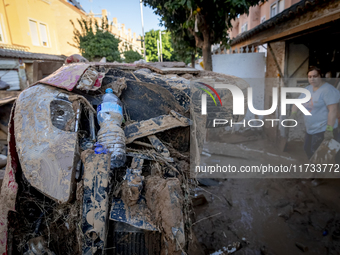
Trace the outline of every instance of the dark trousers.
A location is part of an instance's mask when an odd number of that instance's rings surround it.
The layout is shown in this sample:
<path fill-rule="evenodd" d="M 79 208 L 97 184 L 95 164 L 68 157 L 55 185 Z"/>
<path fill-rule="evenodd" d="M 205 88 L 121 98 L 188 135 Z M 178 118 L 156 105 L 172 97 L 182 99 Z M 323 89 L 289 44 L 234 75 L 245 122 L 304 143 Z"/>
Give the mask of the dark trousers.
<path fill-rule="evenodd" d="M 310 159 L 321 144 L 324 138 L 324 133 L 326 132 L 322 132 L 318 133 L 311 135 L 307 133 L 306 134 L 305 136 L 304 149 L 307 155 L 308 159 Z M 338 130 L 336 129 L 334 130 L 333 131 L 334 139 L 339 142 L 340 142 L 340 133 L 338 136 Z M 340 150 L 336 155 L 336 163 L 339 164 L 340 162 Z"/>

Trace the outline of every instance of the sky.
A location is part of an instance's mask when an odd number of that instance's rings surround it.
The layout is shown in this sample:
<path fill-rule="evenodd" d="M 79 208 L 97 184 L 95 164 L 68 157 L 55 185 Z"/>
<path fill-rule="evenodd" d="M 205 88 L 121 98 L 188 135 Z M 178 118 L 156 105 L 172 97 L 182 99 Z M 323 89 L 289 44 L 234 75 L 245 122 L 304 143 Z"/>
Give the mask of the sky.
<path fill-rule="evenodd" d="M 108 18 L 110 22 L 115 16 L 120 24 L 125 24 L 125 29 L 131 28 L 132 33 L 136 32 L 137 36 L 142 34 L 141 16 L 140 5 L 140 0 L 77 0 L 83 8 L 87 13 L 91 10 L 96 14 L 101 14 L 101 10 L 106 9 L 108 13 Z M 150 31 L 152 29 L 156 30 L 165 28 L 159 26 L 159 21 L 160 17 L 153 13 L 152 9 L 143 5 L 144 28 L 144 32 Z"/>

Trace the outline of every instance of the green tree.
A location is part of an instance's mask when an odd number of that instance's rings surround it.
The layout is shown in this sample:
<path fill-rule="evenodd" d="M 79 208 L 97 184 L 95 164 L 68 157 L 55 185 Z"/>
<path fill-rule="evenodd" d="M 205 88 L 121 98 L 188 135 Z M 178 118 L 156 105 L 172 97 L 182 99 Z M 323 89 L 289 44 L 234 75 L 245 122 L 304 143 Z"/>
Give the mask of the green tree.
<path fill-rule="evenodd" d="M 205 70 L 212 70 L 211 44 L 218 43 L 226 44 L 228 40 L 227 30 L 232 27 L 230 22 L 240 14 L 248 13 L 250 7 L 256 5 L 263 0 L 208 0 L 144 0 L 144 4 L 153 8 L 155 13 L 161 16 L 161 24 L 165 26 L 167 30 L 178 34 L 179 29 L 186 29 L 194 36 L 195 40 L 196 46 L 202 49 Z"/>
<path fill-rule="evenodd" d="M 128 51 L 123 52 L 123 54 L 125 58 L 125 62 L 127 63 L 131 63 L 138 60 L 143 59 L 143 56 L 137 52 L 132 50 L 128 50 Z"/>
<path fill-rule="evenodd" d="M 197 51 L 197 49 L 195 43 L 195 39 L 187 30 L 185 31 L 180 31 L 177 33 L 172 33 L 172 41 L 174 52 L 172 59 L 172 61 L 182 61 L 186 63 L 186 64 L 190 63 L 193 68 L 195 65 L 195 61 L 198 56 L 201 55 L 201 50 Z"/>
<path fill-rule="evenodd" d="M 74 37 L 73 37 L 75 44 L 68 43 L 79 49 L 83 57 L 87 58 L 90 61 L 104 57 L 110 62 L 117 61 L 121 61 L 120 54 L 118 47 L 120 40 L 114 36 L 111 32 L 111 26 L 109 25 L 107 17 L 104 17 L 100 25 L 98 24 L 97 20 L 93 21 L 93 19 L 77 19 L 80 26 L 80 30 L 78 30 L 72 20 L 69 21 L 73 24 L 74 32 Z"/>
<path fill-rule="evenodd" d="M 147 61 L 157 62 L 158 60 L 157 40 L 159 40 L 160 36 L 159 37 L 160 30 L 153 30 L 153 29 L 145 33 L 145 42 Z M 171 58 L 174 50 L 171 41 L 171 36 L 169 32 L 165 31 L 161 31 L 162 45 L 162 49 L 163 61 L 171 61 Z"/>

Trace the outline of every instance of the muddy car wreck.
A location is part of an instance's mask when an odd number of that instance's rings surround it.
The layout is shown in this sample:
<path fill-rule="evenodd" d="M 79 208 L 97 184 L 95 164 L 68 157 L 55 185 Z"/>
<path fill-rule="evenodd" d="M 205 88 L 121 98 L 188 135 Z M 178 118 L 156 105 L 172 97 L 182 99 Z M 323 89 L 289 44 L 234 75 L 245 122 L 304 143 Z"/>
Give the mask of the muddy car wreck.
<path fill-rule="evenodd" d="M 13 107 L 9 124 L 7 165 L 1 191 L 0 230 L 0 254 L 174 254 L 201 254 L 192 229 L 194 218 L 192 198 L 197 181 L 190 174 L 190 162 L 199 160 L 199 153 L 194 157 L 190 155 L 190 147 L 199 152 L 204 139 L 204 134 L 200 126 L 206 126 L 208 121 L 206 117 L 191 119 L 190 111 L 200 111 L 199 99 L 203 91 L 199 89 L 199 82 L 221 82 L 238 85 L 242 89 L 247 89 L 247 84 L 238 78 L 187 68 L 181 63 L 164 63 L 163 70 L 153 65 L 128 65 L 104 63 L 74 63 L 65 65 L 49 76 L 32 85 L 21 93 Z M 111 152 L 106 150 L 97 153 L 99 125 L 97 115 L 102 96 L 108 88 L 122 101 L 124 120 L 122 126 L 125 138 L 126 161 L 122 167 L 112 167 Z M 220 94 L 226 110 L 231 105 L 229 94 Z"/>

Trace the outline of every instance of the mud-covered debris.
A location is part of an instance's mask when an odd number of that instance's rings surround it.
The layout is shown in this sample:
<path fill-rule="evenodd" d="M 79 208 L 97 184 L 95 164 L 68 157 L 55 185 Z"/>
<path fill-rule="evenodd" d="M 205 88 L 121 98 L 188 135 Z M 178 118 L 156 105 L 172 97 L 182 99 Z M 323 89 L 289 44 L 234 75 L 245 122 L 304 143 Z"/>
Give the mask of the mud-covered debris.
<path fill-rule="evenodd" d="M 141 81 L 143 82 L 155 84 L 165 87 L 168 84 L 164 81 L 163 80 L 163 76 L 161 76 L 158 74 L 151 72 L 151 70 L 143 68 L 135 71 L 134 70 L 134 75 Z"/>
<path fill-rule="evenodd" d="M 160 132 L 173 128 L 178 127 L 185 127 L 190 125 L 191 120 L 185 117 L 174 111 L 171 111 L 169 115 L 163 115 L 158 117 L 143 121 L 135 123 L 129 124 L 131 125 L 126 126 L 124 130 L 127 141 L 125 142 L 128 144 L 139 138 L 151 135 Z"/>
<path fill-rule="evenodd" d="M 138 233 L 144 240 L 143 231 L 161 235 L 160 240 L 154 240 L 162 249 L 162 254 L 199 254 L 204 251 L 196 245 L 197 252 L 187 253 L 193 239 L 192 224 L 193 205 L 191 199 L 192 183 L 189 178 L 189 169 L 190 157 L 189 153 L 191 120 L 189 118 L 190 92 L 190 80 L 195 80 L 199 71 L 186 67 L 184 63 L 157 63 L 136 71 L 136 66 L 115 67 L 98 64 L 71 64 L 63 67 L 57 73 L 43 79 L 42 83 L 72 91 L 72 95 L 66 90 L 58 90 L 56 98 L 63 100 L 73 108 L 73 114 L 68 128 L 57 123 L 61 114 L 66 108 L 59 107 L 54 115 L 50 113 L 50 105 L 34 116 L 44 125 L 48 116 L 52 116 L 53 128 L 49 128 L 46 132 L 58 130 L 60 134 L 68 133 L 78 144 L 71 144 L 70 139 L 52 139 L 46 141 L 47 147 L 41 147 L 38 143 L 30 144 L 28 153 L 38 151 L 38 157 L 28 163 L 42 168 L 45 164 L 58 162 L 62 167 L 66 164 L 64 154 L 69 154 L 74 151 L 79 154 L 78 147 L 79 143 L 83 149 L 92 148 L 98 134 L 98 124 L 94 118 L 97 95 L 102 94 L 106 88 L 111 88 L 117 96 L 121 96 L 124 105 L 125 131 L 129 146 L 126 156 L 139 157 L 139 162 L 133 160 L 129 169 L 121 168 L 109 173 L 110 163 L 108 154 L 96 155 L 89 150 L 82 154 L 83 168 L 80 161 L 74 160 L 72 166 L 77 165 L 77 171 L 72 170 L 72 184 L 71 195 L 58 204 L 51 196 L 53 203 L 45 214 L 39 230 L 45 239 L 50 238 L 50 249 L 57 254 L 78 254 L 82 252 L 99 253 L 105 248 L 110 249 L 120 246 L 109 237 L 120 229 L 123 237 L 131 237 L 130 233 Z M 15 130 L 25 122 L 29 128 L 16 133 L 18 152 L 24 152 L 20 142 L 30 138 L 35 142 L 38 133 L 29 131 L 34 128 L 33 117 L 24 121 L 20 116 L 28 116 L 34 107 L 27 107 L 18 105 Z M 40 187 L 41 183 L 58 182 L 46 175 L 37 184 L 32 175 L 24 181 L 37 188 L 36 192 L 42 201 L 48 200 L 48 194 Z M 14 203 L 21 204 L 37 194 L 24 193 L 19 189 L 19 201 L 15 200 L 15 194 L 4 212 L 7 213 L 8 209 L 14 210 Z M 99 90 L 87 94 L 79 89 L 91 90 L 94 81 L 98 79 L 96 73 L 106 73 Z M 32 227 L 21 236 L 20 243 L 25 245 L 32 238 L 31 234 L 36 234 L 35 221 L 31 220 Z M 207 204 L 206 198 L 202 195 L 193 200 L 194 206 Z M 131 247 L 134 241 L 113 237 L 114 240 L 121 240 L 121 247 Z M 37 87 L 26 89 L 42 93 L 52 86 Z M 24 176 L 28 173 L 26 161 L 20 158 Z M 26 208 L 22 207 L 20 212 L 21 222 L 26 220 Z M 56 149 L 45 155 L 45 151 L 58 145 L 63 150 Z M 26 188 L 20 174 L 17 174 L 20 186 Z M 113 246 L 104 247 L 106 237 L 108 242 L 114 242 Z M 160 69 L 165 75 L 157 74 L 150 70 Z M 132 229 L 120 228 L 121 224 L 128 224 Z M 108 224 L 106 220 L 110 212 L 110 219 L 115 221 Z M 34 217 L 40 217 L 41 211 L 37 210 Z M 147 237 L 145 232 L 145 245 L 149 249 Z M 23 247 L 16 244 L 12 247 L 19 247 L 23 252 Z M 0 229 L 8 228 L 6 222 Z M 143 159 L 148 160 L 144 165 L 142 172 Z M 79 129 L 73 128 L 78 121 Z M 224 82 L 222 80 L 212 79 L 216 82 Z M 200 132 L 194 134 L 203 137 Z M 226 98 L 221 93 L 222 101 Z M 64 157 L 53 157 L 60 154 Z M 111 212 L 107 210 L 111 204 Z M 63 148 L 58 142 L 63 142 Z M 10 197 L 8 191 L 5 197 Z M 59 247 L 65 242 L 65 247 Z M 79 116 L 75 113 L 82 111 Z M 5 178 L 4 183 L 9 183 Z"/>
<path fill-rule="evenodd" d="M 109 154 L 96 154 L 91 150 L 87 150 L 82 153 L 82 160 L 84 164 L 84 184 L 82 229 L 84 234 L 83 254 L 87 254 L 88 251 L 94 248 L 102 250 L 104 249 L 104 244 L 106 241 L 106 235 L 108 227 L 107 222 L 109 214 L 109 185 L 110 175 L 109 177 L 111 159 Z"/>
<path fill-rule="evenodd" d="M 194 232 L 193 231 L 191 240 L 189 241 L 188 250 L 187 254 L 192 255 L 190 254 L 199 255 L 205 255 L 204 249 L 202 247 L 197 239 L 197 238 Z"/>
<path fill-rule="evenodd" d="M 120 222 L 126 223 L 135 227 L 144 229 L 152 231 L 158 231 L 153 221 L 152 215 L 146 204 L 144 199 L 141 199 L 141 193 L 143 186 L 144 175 L 142 177 L 142 169 L 144 160 L 139 157 L 135 157 L 132 159 L 131 166 L 126 171 L 125 179 L 118 189 L 114 192 L 115 197 L 113 199 L 112 208 L 110 214 L 110 219 L 115 221 Z M 119 193 L 121 194 L 120 198 L 118 197 Z"/>
<path fill-rule="evenodd" d="M 2 106 L 13 103 L 17 98 L 16 96 L 8 96 L 10 97 L 2 98 L 0 100 L 0 106 Z"/>
<path fill-rule="evenodd" d="M 283 208 L 282 208 L 278 214 L 278 216 L 284 218 L 285 220 L 289 219 L 292 215 L 294 211 L 293 212 L 293 207 L 290 205 L 287 206 Z"/>
<path fill-rule="evenodd" d="M 75 63 L 82 62 L 80 63 L 85 63 L 90 62 L 87 59 L 78 54 L 74 54 L 70 56 L 65 59 L 65 64 Z"/>
<path fill-rule="evenodd" d="M 96 111 L 88 100 L 84 97 L 80 95 L 69 95 L 68 100 L 73 103 L 72 104 L 76 101 L 78 101 L 82 103 L 84 106 L 85 104 L 85 109 L 89 111 L 92 111 L 95 115 L 96 113 Z"/>
<path fill-rule="evenodd" d="M 186 66 L 184 62 L 150 62 L 146 63 L 147 66 L 161 68 L 177 68 L 175 67 L 179 68 L 184 67 L 182 68 L 186 67 Z"/>
<path fill-rule="evenodd" d="M 221 183 L 220 182 L 210 178 L 198 178 L 197 181 L 198 181 L 200 185 L 205 186 L 217 186 Z"/>
<path fill-rule="evenodd" d="M 133 73 L 146 73 L 150 74 L 152 71 L 150 69 L 146 68 L 142 68 L 137 70 Z"/>
<path fill-rule="evenodd" d="M 48 247 L 48 244 L 46 240 L 41 236 L 40 237 L 32 238 L 28 243 L 29 250 L 23 254 L 26 255 L 45 255 L 43 254 L 51 255 L 55 255 L 55 253 L 51 251 Z"/>
<path fill-rule="evenodd" d="M 141 200 L 137 203 L 130 206 L 124 203 L 122 199 L 115 197 L 113 197 L 110 215 L 110 220 L 114 220 L 114 221 L 128 224 L 138 229 L 143 229 L 151 231 L 159 231 L 155 225 L 151 216 L 151 213 L 144 200 Z M 129 189 L 125 182 L 121 185 L 121 190 Z"/>
<path fill-rule="evenodd" d="M 201 194 L 197 196 L 192 199 L 192 202 L 194 207 L 204 205 L 208 203 L 207 199 L 206 198 L 203 194 Z"/>
<path fill-rule="evenodd" d="M 301 243 L 297 242 L 295 244 L 297 248 L 299 248 L 301 251 L 306 252 L 308 251 L 308 247 L 305 245 Z"/>
<path fill-rule="evenodd" d="M 233 242 L 233 244 L 230 244 L 226 247 L 224 247 L 218 251 L 215 252 L 209 255 L 222 255 L 233 254 L 241 248 L 241 243 L 239 242 Z"/>
<path fill-rule="evenodd" d="M 228 245 L 226 253 L 229 254 L 231 254 L 237 251 L 237 248 L 230 245 Z"/>
<path fill-rule="evenodd" d="M 2 184 L 5 174 L 5 170 L 1 170 L 0 168 L 0 186 L 1 188 Z"/>
<path fill-rule="evenodd" d="M 135 76 L 137 77 L 139 81 L 149 83 L 155 84 L 161 86 L 169 91 L 175 98 L 178 103 L 188 111 L 190 104 L 190 81 L 182 77 L 177 76 L 176 74 L 166 75 L 161 75 L 154 73 L 150 73 L 141 71 L 145 69 L 141 69 L 134 72 Z"/>
<path fill-rule="evenodd" d="M 186 73 L 188 74 L 181 75 L 181 77 L 189 80 L 193 78 L 194 76 L 190 74 Z"/>
<path fill-rule="evenodd" d="M 187 73 L 198 74 L 200 71 L 194 68 L 190 68 L 186 66 L 184 62 L 147 62 L 149 63 L 141 64 L 136 65 L 139 67 L 151 69 L 153 71 L 160 74 L 183 74 Z"/>
<path fill-rule="evenodd" d="M 340 240 L 340 229 L 337 229 L 333 231 L 332 235 L 332 239 L 338 241 Z"/>
<path fill-rule="evenodd" d="M 57 87 L 71 91 L 75 88 L 82 75 L 90 66 L 89 64 L 81 63 L 72 63 L 74 64 L 65 65 L 60 68 L 50 75 L 35 83 L 30 86 L 34 86 L 40 83 L 50 85 L 56 87 Z"/>
<path fill-rule="evenodd" d="M 131 157 L 139 157 L 139 158 L 152 161 L 153 160 L 157 160 L 157 155 L 155 151 L 153 150 L 146 150 L 142 152 L 140 151 L 136 152 L 135 150 L 131 151 L 132 150 L 128 148 L 127 151 L 126 156 Z M 169 162 L 173 162 L 175 161 L 171 158 L 167 158 L 165 159 Z"/>
<path fill-rule="evenodd" d="M 103 94 L 107 88 L 111 88 L 112 89 L 114 94 L 118 97 L 120 97 L 123 91 L 127 88 L 126 79 L 125 77 L 116 77 L 108 75 L 106 75 L 103 80 L 101 90 Z"/>
<path fill-rule="evenodd" d="M 314 210 L 311 212 L 309 212 L 309 215 L 308 220 L 313 227 L 317 230 L 321 232 L 327 228 L 327 224 L 334 221 L 334 213 L 327 211 L 320 211 Z"/>
<path fill-rule="evenodd" d="M 264 246 L 263 245 L 260 249 L 261 255 L 268 255 L 268 252 L 266 247 Z"/>
<path fill-rule="evenodd" d="M 210 254 L 211 255 L 222 255 L 229 254 L 227 252 L 227 248 L 225 247 L 223 247 L 223 248 Z"/>
<path fill-rule="evenodd" d="M 184 247 L 185 241 L 183 214 L 183 200 L 184 202 L 182 191 L 180 185 L 180 181 L 176 178 L 171 178 L 165 179 L 158 176 L 146 178 L 146 193 L 145 195 L 148 207 L 155 218 L 156 225 L 164 235 L 164 242 L 162 249 L 167 252 L 166 254 L 180 255 Z"/>
<path fill-rule="evenodd" d="M 16 124 L 14 126 L 17 151 L 20 161 L 25 163 L 21 165 L 23 173 L 28 182 L 35 188 L 52 199 L 61 203 L 69 202 L 73 199 L 75 188 L 74 174 L 75 170 L 73 166 L 79 161 L 79 156 L 76 148 L 78 141 L 76 132 L 67 132 L 54 125 L 47 116 L 51 116 L 53 109 L 53 102 L 58 101 L 62 101 L 70 106 L 69 111 L 71 111 L 73 116 L 75 115 L 70 101 L 68 101 L 70 93 L 51 86 L 37 85 L 25 90 L 21 93 L 17 101 L 14 120 Z M 40 98 L 34 95 L 44 95 L 44 100 L 40 100 Z M 60 111 L 59 115 L 63 115 L 67 112 Z M 74 117 L 70 117 L 71 122 Z"/>
<path fill-rule="evenodd" d="M 121 197 L 124 203 L 129 206 L 136 204 L 140 197 L 140 193 L 142 189 L 143 184 L 144 176 L 140 175 L 142 174 L 142 166 L 144 161 L 145 160 L 140 158 L 136 157 L 132 159 L 131 167 L 126 170 L 125 182 L 124 180 L 122 187 L 122 195 Z"/>
<path fill-rule="evenodd" d="M 97 72 L 94 67 L 89 67 L 84 73 L 81 78 L 76 88 L 79 89 L 87 91 L 92 90 L 96 90 L 100 88 L 102 80 L 103 79 L 105 74 Z"/>
<path fill-rule="evenodd" d="M 170 153 L 166 146 L 154 135 L 149 135 L 148 138 L 150 142 L 153 146 L 159 153 L 165 157 L 170 157 Z"/>
<path fill-rule="evenodd" d="M 123 70 L 119 68 L 111 68 L 109 69 L 108 69 L 105 75 L 105 77 L 109 77 L 124 78 L 131 80 L 135 80 L 135 79 L 131 72 L 126 72 Z"/>
<path fill-rule="evenodd" d="M 180 104 L 168 89 L 158 84 L 153 84 L 149 82 L 140 82 L 132 80 L 127 80 L 127 89 L 122 93 L 121 100 L 124 106 L 124 113 L 128 116 L 130 120 L 139 121 L 145 120 L 169 113 L 172 109 L 173 110 L 185 116 L 186 111 Z"/>
<path fill-rule="evenodd" d="M 340 143 L 333 139 L 329 140 L 331 141 L 326 141 L 324 140 L 315 152 L 310 160 L 311 163 L 316 164 L 325 164 L 334 163 L 335 157 L 337 153 L 340 149 Z"/>

